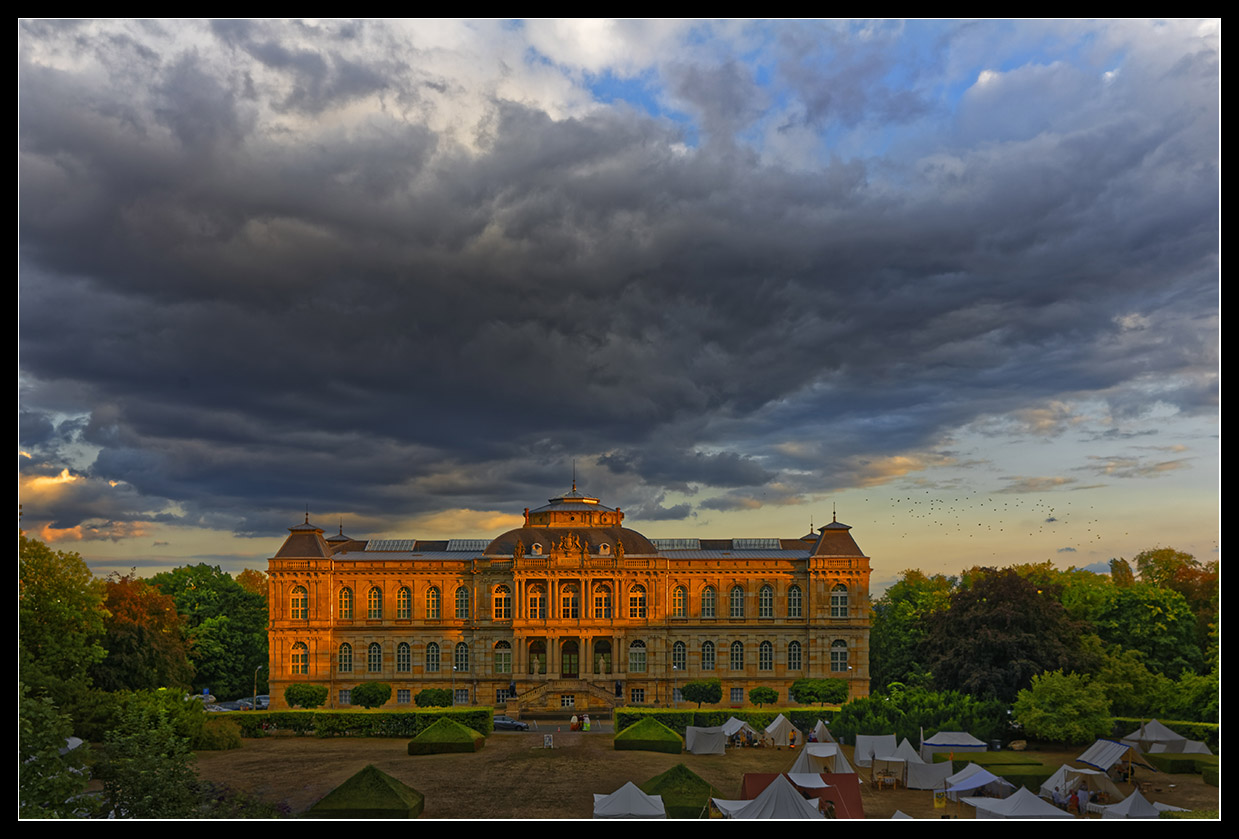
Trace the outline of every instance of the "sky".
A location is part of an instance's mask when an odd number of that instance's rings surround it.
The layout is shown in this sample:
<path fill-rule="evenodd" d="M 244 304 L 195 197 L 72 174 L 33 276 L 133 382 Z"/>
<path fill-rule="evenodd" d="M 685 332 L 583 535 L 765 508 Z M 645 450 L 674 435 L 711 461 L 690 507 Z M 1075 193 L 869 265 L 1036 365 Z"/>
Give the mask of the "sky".
<path fill-rule="evenodd" d="M 577 487 L 626 513 L 625 525 L 655 537 L 799 536 L 838 517 L 872 559 L 876 589 L 911 567 L 935 574 L 1025 561 L 1091 568 L 1161 545 L 1216 559 L 1219 528 L 1220 21 L 68 21 L 19 21 L 19 492 L 23 530 L 83 555 L 98 574 L 133 569 L 144 575 L 189 563 L 260 568 L 301 520 L 360 538 L 486 538 L 520 524 L 522 510 Z"/>

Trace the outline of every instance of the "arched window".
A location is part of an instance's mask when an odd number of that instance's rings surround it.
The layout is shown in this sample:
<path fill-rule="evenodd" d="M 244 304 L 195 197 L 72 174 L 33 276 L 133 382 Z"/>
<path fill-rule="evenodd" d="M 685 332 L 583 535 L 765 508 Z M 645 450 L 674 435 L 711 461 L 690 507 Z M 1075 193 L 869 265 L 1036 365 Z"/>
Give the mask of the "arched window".
<path fill-rule="evenodd" d="M 403 620 L 412 619 L 412 593 L 410 588 L 406 587 L 401 587 L 397 593 L 397 618 Z"/>
<path fill-rule="evenodd" d="M 506 641 L 500 641 L 495 644 L 494 651 L 494 672 L 497 674 L 512 674 L 512 651 L 511 644 Z"/>
<path fill-rule="evenodd" d="M 561 617 L 567 619 L 579 619 L 580 615 L 580 592 L 578 587 L 574 584 L 565 584 L 560 588 L 561 600 Z"/>
<path fill-rule="evenodd" d="M 455 613 L 456 619 L 462 620 L 466 620 L 470 617 L 469 592 L 468 588 L 462 586 L 457 589 L 455 595 Z"/>
<path fill-rule="evenodd" d="M 505 584 L 495 587 L 493 601 L 493 618 L 497 620 L 507 620 L 511 619 L 511 608 L 512 598 L 511 591 Z"/>
<path fill-rule="evenodd" d="M 308 619 L 308 594 L 307 589 L 303 586 L 298 585 L 292 589 L 290 600 L 290 613 L 291 619 Z"/>
<path fill-rule="evenodd" d="M 338 650 L 338 670 L 342 673 L 351 673 L 353 668 L 353 657 L 351 644 L 346 643 L 342 643 Z"/>
<path fill-rule="evenodd" d="M 454 655 L 454 669 L 458 672 L 468 672 L 470 668 L 469 665 L 469 648 L 465 642 L 456 643 Z"/>
<path fill-rule="evenodd" d="M 531 640 L 528 645 L 529 653 L 529 675 L 544 675 L 547 671 L 547 652 L 546 643 L 541 640 Z"/>
<path fill-rule="evenodd" d="M 715 668 L 715 647 L 714 643 L 710 641 L 705 641 L 702 646 L 701 657 L 701 669 L 704 671 L 713 671 Z"/>
<path fill-rule="evenodd" d="M 682 642 L 678 641 L 674 643 L 672 651 L 672 662 L 673 670 L 680 671 L 685 671 L 687 668 L 687 660 L 686 645 Z"/>
<path fill-rule="evenodd" d="M 830 649 L 831 665 L 831 672 L 846 673 L 848 670 L 848 646 L 846 641 L 841 639 L 833 642 Z"/>
<path fill-rule="evenodd" d="M 672 604 L 672 613 L 673 617 L 682 618 L 687 617 L 687 607 L 686 603 L 687 597 L 687 592 L 685 588 L 681 586 L 676 586 L 673 591 Z"/>
<path fill-rule="evenodd" d="M 848 588 L 840 583 L 831 590 L 831 618 L 848 618 Z"/>
<path fill-rule="evenodd" d="M 367 667 L 369 672 L 374 673 L 382 672 L 382 649 L 380 643 L 374 642 L 369 645 L 367 653 Z"/>
<path fill-rule="evenodd" d="M 441 597 L 439 589 L 435 587 L 432 587 L 427 590 L 426 600 L 427 604 L 427 619 L 438 620 L 441 615 Z"/>
<path fill-rule="evenodd" d="M 540 585 L 534 585 L 529 590 L 529 618 L 536 620 L 544 620 L 547 616 L 547 598 L 546 589 Z"/>
<path fill-rule="evenodd" d="M 439 644 L 432 642 L 427 644 L 425 670 L 427 672 L 439 672 L 441 658 Z"/>
<path fill-rule="evenodd" d="M 309 674 L 309 661 L 308 648 L 306 644 L 301 642 L 297 642 L 292 646 L 290 664 L 291 673 L 295 675 Z"/>
<path fill-rule="evenodd" d="M 630 619 L 642 619 L 647 618 L 646 591 L 642 585 L 635 585 L 630 589 L 629 602 L 629 615 Z"/>
<path fill-rule="evenodd" d="M 382 620 L 383 604 L 382 590 L 376 586 L 370 588 L 368 594 L 368 619 L 373 620 Z"/>
<path fill-rule="evenodd" d="M 773 671 L 773 646 L 771 642 L 767 641 L 763 641 L 759 647 L 759 671 Z"/>
<path fill-rule="evenodd" d="M 789 588 L 787 597 L 788 611 L 788 617 L 798 619 L 802 617 L 803 607 L 803 598 L 802 591 L 798 585 L 793 585 Z"/>
<path fill-rule="evenodd" d="M 633 673 L 642 673 L 646 672 L 647 666 L 647 654 L 645 642 L 641 640 L 637 640 L 630 643 L 629 651 L 628 672 Z"/>
<path fill-rule="evenodd" d="M 730 618 L 743 618 L 745 615 L 745 592 L 741 586 L 737 585 L 730 590 Z"/>
<path fill-rule="evenodd" d="M 340 589 L 338 596 L 338 617 L 342 620 L 353 620 L 353 593 L 350 587 L 344 587 Z"/>
<path fill-rule="evenodd" d="M 741 641 L 736 641 L 731 644 L 730 651 L 730 669 L 734 671 L 740 671 L 744 670 L 744 647 Z"/>
<path fill-rule="evenodd" d="M 801 644 L 797 641 L 793 641 L 789 643 L 787 657 L 787 666 L 788 670 L 800 671 L 801 667 Z"/>
<path fill-rule="evenodd" d="M 701 601 L 702 604 L 701 613 L 702 618 L 716 618 L 716 612 L 717 596 L 715 588 L 708 586 L 702 590 Z"/>
<path fill-rule="evenodd" d="M 411 648 L 409 644 L 402 642 L 397 646 L 396 661 L 396 672 L 411 672 Z"/>
<path fill-rule="evenodd" d="M 610 587 L 606 585 L 598 585 L 594 590 L 594 619 L 611 619 L 612 615 L 612 595 Z"/>
<path fill-rule="evenodd" d="M 764 585 L 760 590 L 759 595 L 759 618 L 774 618 L 774 591 L 772 587 L 768 585 Z"/>

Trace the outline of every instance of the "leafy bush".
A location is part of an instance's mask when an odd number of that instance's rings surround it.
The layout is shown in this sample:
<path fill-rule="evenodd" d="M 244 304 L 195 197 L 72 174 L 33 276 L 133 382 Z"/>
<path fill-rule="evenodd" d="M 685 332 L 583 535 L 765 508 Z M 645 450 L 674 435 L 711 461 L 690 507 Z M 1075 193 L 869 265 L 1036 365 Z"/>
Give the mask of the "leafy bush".
<path fill-rule="evenodd" d="M 641 750 L 679 754 L 683 749 L 683 740 L 680 735 L 653 717 L 648 717 L 632 725 L 615 735 L 613 747 L 617 750 Z"/>
<path fill-rule="evenodd" d="M 473 752 L 482 748 L 486 740 L 480 733 L 444 716 L 408 742 L 408 755 Z"/>
<path fill-rule="evenodd" d="M 351 690 L 351 699 L 353 703 L 368 709 L 378 708 L 384 704 L 391 698 L 392 690 L 391 685 L 381 682 L 363 682 Z"/>
<path fill-rule="evenodd" d="M 982 740 L 1003 739 L 1009 734 L 1006 705 L 996 700 L 979 700 L 956 691 L 936 692 L 917 687 L 876 694 L 848 702 L 833 717 L 830 727 L 834 736 L 842 742 L 853 742 L 856 734 L 895 734 L 897 740 L 905 738 L 919 745 L 922 727 L 926 734 L 942 731 L 965 731 Z"/>
<path fill-rule="evenodd" d="M 681 694 L 685 701 L 696 702 L 699 709 L 702 704 L 715 704 L 721 701 L 722 695 L 721 679 L 708 679 L 706 680 L 696 680 L 685 683 L 681 690 Z"/>
<path fill-rule="evenodd" d="M 1092 683 L 1087 676 L 1059 671 L 1033 676 L 1031 687 L 1018 693 L 1013 709 L 1014 718 L 1029 736 L 1041 740 L 1072 744 L 1087 744 L 1109 734 L 1113 726 L 1109 711 L 1110 704 L 1101 687 Z"/>
<path fill-rule="evenodd" d="M 105 743 L 105 759 L 97 774 L 103 778 L 105 799 L 109 808 L 121 818 L 192 818 L 200 812 L 197 777 L 192 765 L 194 757 L 185 738 L 178 736 L 163 709 L 150 710 L 134 705 L 125 710 L 118 728 L 109 734 Z"/>
<path fill-rule="evenodd" d="M 241 726 L 231 715 L 214 717 L 206 721 L 198 737 L 193 741 L 192 745 L 195 750 L 228 750 L 242 747 Z"/>
<path fill-rule="evenodd" d="M 815 703 L 820 705 L 841 703 L 846 701 L 849 695 L 849 682 L 844 679 L 798 679 L 790 686 L 790 692 L 796 702 L 811 704 Z"/>
<path fill-rule="evenodd" d="M 774 689 L 769 687 L 761 686 L 750 690 L 748 696 L 750 701 L 760 707 L 766 704 L 772 704 L 778 701 L 778 692 Z"/>
<path fill-rule="evenodd" d="M 699 818 L 708 817 L 708 803 L 711 797 L 721 797 L 721 793 L 693 772 L 685 764 L 681 763 L 638 786 L 646 795 L 657 795 L 662 797 L 667 818 Z"/>
<path fill-rule="evenodd" d="M 285 688 L 284 697 L 290 708 L 299 706 L 306 709 L 313 709 L 319 707 L 326 701 L 328 694 L 328 688 L 324 686 L 305 683 L 295 683 Z"/>
<path fill-rule="evenodd" d="M 439 689 L 430 688 L 420 691 L 414 698 L 415 704 L 419 707 L 449 707 L 453 706 L 452 693 L 449 689 Z"/>

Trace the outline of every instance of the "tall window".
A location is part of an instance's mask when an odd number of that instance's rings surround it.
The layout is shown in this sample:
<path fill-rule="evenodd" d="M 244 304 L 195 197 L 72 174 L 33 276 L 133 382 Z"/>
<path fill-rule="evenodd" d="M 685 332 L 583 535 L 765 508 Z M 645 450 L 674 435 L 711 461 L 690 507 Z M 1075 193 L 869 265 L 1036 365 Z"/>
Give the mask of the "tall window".
<path fill-rule="evenodd" d="M 344 643 L 340 645 L 338 652 L 338 668 L 339 672 L 346 673 L 352 672 L 353 666 L 353 657 L 351 644 Z"/>
<path fill-rule="evenodd" d="M 629 615 L 630 619 L 642 619 L 647 618 L 646 591 L 642 585 L 634 585 L 630 591 L 629 602 Z"/>
<path fill-rule="evenodd" d="M 763 641 L 759 647 L 759 671 L 773 671 L 773 646 L 771 642 L 767 641 Z"/>
<path fill-rule="evenodd" d="M 350 587 L 344 587 L 340 589 L 338 597 L 338 618 L 344 620 L 351 620 L 353 617 L 353 593 Z"/>
<path fill-rule="evenodd" d="M 291 619 L 308 619 L 308 594 L 307 589 L 303 586 L 298 585 L 292 589 L 290 600 L 290 613 Z"/>
<path fill-rule="evenodd" d="M 711 671 L 715 669 L 715 660 L 716 656 L 714 643 L 710 641 L 705 641 L 702 646 L 701 657 L 701 669 L 704 671 Z"/>
<path fill-rule="evenodd" d="M 439 619 L 441 615 L 441 595 L 437 587 L 432 587 L 427 590 L 426 601 L 427 599 L 427 619 Z"/>
<path fill-rule="evenodd" d="M 512 673 L 512 655 L 511 644 L 506 641 L 500 641 L 495 645 L 494 652 L 494 672 L 497 674 L 508 674 Z"/>
<path fill-rule="evenodd" d="M 682 642 L 678 641 L 673 645 L 672 654 L 672 662 L 673 670 L 680 671 L 685 671 L 687 668 L 687 660 L 686 645 Z"/>
<path fill-rule="evenodd" d="M 401 642 L 397 647 L 396 660 L 396 672 L 411 672 L 411 648 L 409 644 Z"/>
<path fill-rule="evenodd" d="M 539 585 L 536 585 L 530 588 L 529 599 L 529 618 L 537 620 L 541 620 L 546 618 L 547 606 L 547 598 L 546 589 Z"/>
<path fill-rule="evenodd" d="M 847 642 L 843 640 L 836 640 L 831 645 L 830 653 L 831 661 L 831 672 L 844 673 L 848 672 L 848 649 Z"/>
<path fill-rule="evenodd" d="M 378 620 L 382 618 L 383 604 L 382 592 L 380 588 L 376 586 L 369 589 L 367 601 L 368 607 L 368 619 L 373 620 Z"/>
<path fill-rule="evenodd" d="M 454 655 L 454 667 L 457 672 L 469 672 L 469 650 L 466 643 L 461 642 L 456 644 Z"/>
<path fill-rule="evenodd" d="M 672 603 L 672 613 L 673 617 L 682 618 L 687 617 L 687 607 L 686 603 L 687 597 L 687 592 L 685 588 L 681 586 L 676 586 L 673 592 Z"/>
<path fill-rule="evenodd" d="M 500 585 L 494 590 L 493 607 L 493 618 L 497 620 L 506 620 L 511 619 L 511 605 L 512 601 L 511 590 L 505 585 Z"/>
<path fill-rule="evenodd" d="M 295 675 L 305 674 L 309 674 L 309 663 L 308 648 L 306 644 L 301 642 L 297 642 L 292 646 L 291 657 L 291 673 Z"/>
<path fill-rule="evenodd" d="M 380 644 L 376 642 L 369 645 L 367 653 L 367 663 L 368 671 L 372 673 L 382 672 L 382 649 Z"/>
<path fill-rule="evenodd" d="M 534 675 L 544 675 L 547 671 L 547 650 L 545 642 L 540 640 L 534 640 L 529 642 L 529 674 Z"/>
<path fill-rule="evenodd" d="M 397 593 L 397 618 L 403 620 L 412 619 L 412 593 L 410 588 L 406 587 L 401 587 Z"/>
<path fill-rule="evenodd" d="M 629 652 L 628 671 L 631 673 L 642 673 L 646 672 L 647 666 L 647 652 L 645 642 L 641 640 L 635 640 L 630 645 Z"/>
<path fill-rule="evenodd" d="M 802 605 L 803 602 L 802 591 L 798 585 L 792 585 L 788 591 L 788 617 L 798 619 L 802 617 L 803 608 Z"/>
<path fill-rule="evenodd" d="M 716 590 L 712 587 L 708 586 L 702 590 L 701 601 L 702 603 L 701 614 L 703 618 L 716 618 L 716 609 L 717 597 Z"/>
<path fill-rule="evenodd" d="M 772 587 L 768 585 L 764 585 L 760 590 L 759 595 L 759 618 L 774 618 L 774 592 Z"/>
<path fill-rule="evenodd" d="M 469 590 L 462 586 L 457 589 L 455 595 L 455 613 L 456 619 L 466 620 L 470 617 L 469 596 Z"/>
<path fill-rule="evenodd" d="M 740 641 L 736 641 L 731 644 L 730 651 L 730 669 L 734 671 L 740 671 L 744 670 L 744 646 Z"/>
<path fill-rule="evenodd" d="M 560 589 L 561 599 L 561 617 L 567 619 L 578 619 L 580 616 L 580 595 L 579 588 L 574 584 L 567 584 Z"/>
<path fill-rule="evenodd" d="M 745 606 L 744 602 L 745 596 L 744 590 L 741 586 L 737 585 L 730 590 L 730 618 L 743 618 L 745 615 Z"/>
<path fill-rule="evenodd" d="M 797 641 L 793 641 L 789 643 L 787 657 L 787 669 L 797 671 L 801 670 L 801 644 Z"/>
<path fill-rule="evenodd" d="M 848 590 L 844 585 L 840 584 L 834 587 L 831 592 L 831 618 L 844 618 L 848 617 Z"/>
<path fill-rule="evenodd" d="M 441 659 L 440 654 L 440 649 L 437 643 L 432 642 L 427 644 L 425 670 L 427 672 L 439 672 Z"/>
<path fill-rule="evenodd" d="M 594 590 L 594 619 L 611 619 L 612 615 L 612 596 L 610 587 L 606 585 L 599 585 Z"/>

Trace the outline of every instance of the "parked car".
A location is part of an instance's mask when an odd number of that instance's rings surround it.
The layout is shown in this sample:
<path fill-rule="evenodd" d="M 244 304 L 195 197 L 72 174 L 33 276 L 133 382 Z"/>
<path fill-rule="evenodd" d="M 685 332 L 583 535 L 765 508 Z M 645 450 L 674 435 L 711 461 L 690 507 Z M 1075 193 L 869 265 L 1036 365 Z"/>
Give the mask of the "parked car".
<path fill-rule="evenodd" d="M 511 717 L 504 715 L 494 717 L 494 730 L 499 731 L 525 731 L 529 730 L 529 725 L 524 722 L 512 719 Z"/>

